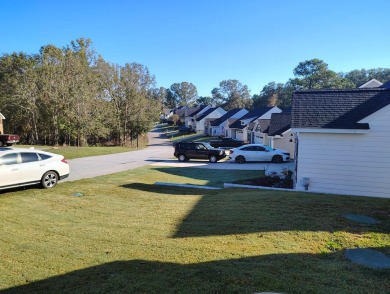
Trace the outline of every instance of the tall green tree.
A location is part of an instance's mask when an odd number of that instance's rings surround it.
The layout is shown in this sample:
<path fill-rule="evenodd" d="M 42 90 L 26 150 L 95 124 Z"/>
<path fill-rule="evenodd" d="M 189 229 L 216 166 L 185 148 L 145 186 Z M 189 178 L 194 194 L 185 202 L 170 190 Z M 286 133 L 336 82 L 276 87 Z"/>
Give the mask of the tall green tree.
<path fill-rule="evenodd" d="M 281 83 L 270 82 L 264 87 L 259 95 L 253 95 L 253 106 L 254 108 L 258 107 L 273 106 L 289 107 L 291 104 L 291 100 L 294 90 L 294 89 L 290 83 L 283 84 Z"/>
<path fill-rule="evenodd" d="M 201 105 L 212 105 L 216 104 L 213 98 L 214 97 L 206 96 L 199 96 L 196 100 L 196 104 Z"/>
<path fill-rule="evenodd" d="M 377 68 L 375 69 L 371 69 L 365 70 L 367 69 L 353 70 L 352 71 L 345 73 L 341 73 L 341 75 L 353 83 L 354 87 L 357 88 L 369 81 L 369 80 L 374 79 L 378 80 L 379 82 L 386 83 L 384 82 L 390 81 L 390 68 Z"/>
<path fill-rule="evenodd" d="M 178 105 L 178 101 L 176 99 L 175 95 L 171 89 L 167 89 L 167 90 L 164 102 L 164 106 L 170 109 L 173 109 L 177 107 Z"/>
<path fill-rule="evenodd" d="M 349 88 L 353 86 L 348 80 L 342 77 L 335 72 L 328 69 L 328 65 L 324 61 L 317 59 L 313 59 L 300 62 L 293 72 L 296 78 L 290 81 L 299 89 L 313 89 L 336 88 Z"/>
<path fill-rule="evenodd" d="M 102 81 L 100 86 L 105 94 L 105 99 L 111 102 L 113 111 L 115 114 L 115 126 L 120 139 L 121 144 L 126 144 L 130 142 L 140 134 L 148 130 L 153 122 L 158 120 L 162 105 L 159 97 L 156 96 L 155 79 L 149 72 L 148 68 L 138 63 L 125 64 L 123 67 L 110 64 L 100 58 L 98 65 Z"/>
<path fill-rule="evenodd" d="M 180 83 L 175 83 L 170 86 L 170 91 L 178 105 L 182 105 L 191 106 L 195 102 L 198 97 L 197 89 L 196 86 L 191 83 L 187 82 L 182 82 Z"/>
<path fill-rule="evenodd" d="M 230 110 L 236 108 L 252 108 L 252 101 L 251 97 L 250 92 L 247 85 L 243 85 L 237 80 L 225 80 L 220 82 L 219 87 L 212 90 L 212 96 L 217 105 L 223 105 L 225 110 Z"/>
<path fill-rule="evenodd" d="M 38 62 L 36 56 L 32 56 L 22 53 L 15 53 L 11 54 L 5 54 L 0 57 L 0 106 L 1 112 L 7 117 L 6 132 L 17 133 L 21 135 L 23 139 L 29 142 L 36 142 L 39 137 L 37 124 L 40 116 L 37 105 L 38 90 L 36 86 L 36 69 Z"/>

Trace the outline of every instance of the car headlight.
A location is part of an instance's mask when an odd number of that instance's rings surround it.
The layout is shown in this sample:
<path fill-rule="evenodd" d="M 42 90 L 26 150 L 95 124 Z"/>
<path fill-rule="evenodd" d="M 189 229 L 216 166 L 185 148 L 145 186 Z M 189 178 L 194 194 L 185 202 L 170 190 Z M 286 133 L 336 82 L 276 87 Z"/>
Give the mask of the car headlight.
<path fill-rule="evenodd" d="M 290 156 L 290 153 L 282 153 L 285 155 Z"/>

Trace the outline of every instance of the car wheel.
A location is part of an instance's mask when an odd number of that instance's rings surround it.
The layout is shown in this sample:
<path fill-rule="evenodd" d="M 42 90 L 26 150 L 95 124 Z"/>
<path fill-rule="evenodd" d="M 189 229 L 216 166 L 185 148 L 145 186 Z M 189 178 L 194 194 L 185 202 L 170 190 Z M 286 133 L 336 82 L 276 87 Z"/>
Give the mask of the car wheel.
<path fill-rule="evenodd" d="M 0 147 L 3 147 L 4 145 L 4 144 L 1 140 L 0 142 Z"/>
<path fill-rule="evenodd" d="M 273 155 L 272 162 L 277 163 L 282 163 L 283 161 L 283 160 L 282 156 L 278 155 L 275 155 L 274 157 Z"/>
<path fill-rule="evenodd" d="M 187 161 L 187 157 L 183 154 L 181 154 L 178 156 L 178 160 L 182 162 Z"/>
<path fill-rule="evenodd" d="M 41 180 L 41 183 L 42 187 L 46 189 L 55 187 L 58 181 L 58 176 L 56 172 L 52 171 L 47 171 L 43 176 Z"/>
<path fill-rule="evenodd" d="M 246 163 L 245 162 L 246 160 L 244 156 L 240 156 L 236 157 L 235 161 L 240 164 Z"/>
<path fill-rule="evenodd" d="M 216 156 L 213 155 L 209 157 L 209 161 L 212 163 L 216 163 L 217 161 L 217 160 Z"/>

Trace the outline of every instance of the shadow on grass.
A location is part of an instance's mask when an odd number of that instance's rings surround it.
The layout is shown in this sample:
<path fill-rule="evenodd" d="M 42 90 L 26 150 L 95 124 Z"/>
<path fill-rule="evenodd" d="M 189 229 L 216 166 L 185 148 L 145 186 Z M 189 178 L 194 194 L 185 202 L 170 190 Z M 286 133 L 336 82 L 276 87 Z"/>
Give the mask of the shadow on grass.
<path fill-rule="evenodd" d="M 325 231 L 330 232 L 343 231 L 353 233 L 376 232 L 390 234 L 390 203 L 387 199 L 341 196 L 292 192 L 257 190 L 225 189 L 208 191 L 178 187 L 168 187 L 143 184 L 128 184 L 123 187 L 144 191 L 172 195 L 199 195 L 203 196 L 176 228 L 173 238 L 199 237 L 210 236 L 281 231 L 310 231 L 314 232 Z M 347 219 L 343 216 L 349 213 L 360 214 L 373 217 L 380 222 L 374 225 L 358 223 Z"/>
<path fill-rule="evenodd" d="M 140 183 L 132 183 L 128 184 L 122 185 L 122 187 L 132 189 L 134 189 L 147 192 L 163 194 L 182 196 L 190 195 L 193 196 L 193 195 L 202 196 L 204 195 L 204 191 L 199 189 L 193 188 L 174 187 L 164 186 L 153 185 Z"/>
<path fill-rule="evenodd" d="M 182 178 L 187 178 L 191 180 L 198 180 L 203 182 L 203 185 L 208 185 L 222 188 L 224 183 L 230 183 L 236 180 L 241 180 L 264 176 L 264 171 L 248 170 L 229 170 L 206 168 L 207 169 L 199 168 L 194 168 L 172 167 L 154 167 L 153 169 L 159 172 L 181 177 Z M 198 161 L 194 160 L 190 162 L 196 162 L 200 163 L 209 164 L 209 161 Z M 173 160 L 170 162 L 178 162 L 177 160 Z M 192 184 L 189 182 L 185 182 L 185 184 Z M 221 163 L 216 163 L 213 165 L 218 165 Z"/>
<path fill-rule="evenodd" d="M 25 293 L 252 293 L 266 291 L 289 293 L 386 293 L 390 286 L 388 278 L 388 271 L 371 269 L 352 264 L 343 258 L 342 251 L 337 253 L 316 255 L 308 254 L 279 254 L 226 260 L 222 260 L 193 264 L 184 264 L 157 262 L 142 260 L 116 261 L 71 272 L 39 281 L 29 283 L 25 285 L 2 290 L 1 293 L 7 294 L 16 293 L 20 294 Z"/>

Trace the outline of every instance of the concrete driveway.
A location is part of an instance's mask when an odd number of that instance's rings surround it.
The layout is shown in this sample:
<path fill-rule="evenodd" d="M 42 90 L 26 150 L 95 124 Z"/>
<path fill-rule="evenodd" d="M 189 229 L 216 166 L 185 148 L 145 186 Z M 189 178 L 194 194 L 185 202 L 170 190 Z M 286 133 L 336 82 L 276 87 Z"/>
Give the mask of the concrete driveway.
<path fill-rule="evenodd" d="M 124 171 L 147 165 L 179 167 L 186 167 L 231 170 L 262 170 L 268 173 L 274 171 L 279 173 L 286 168 L 294 170 L 294 162 L 278 164 L 270 163 L 249 163 L 239 164 L 226 160 L 221 161 L 217 163 L 210 163 L 207 161 L 201 161 L 191 160 L 188 162 L 180 162 L 173 156 L 174 150 L 172 142 L 166 138 L 165 134 L 158 130 L 154 130 L 148 134 L 149 144 L 147 148 L 140 150 L 122 153 L 81 158 L 69 160 L 70 170 L 70 176 L 62 182 L 71 181 L 105 175 Z"/>
<path fill-rule="evenodd" d="M 87 178 L 91 178 L 103 175 L 120 172 L 155 163 L 162 162 L 170 158 L 173 158 L 174 149 L 173 148 L 172 142 L 167 139 L 164 133 L 154 130 L 148 134 L 149 144 L 147 148 L 140 150 L 114 154 L 88 157 L 68 160 L 70 167 L 70 176 L 62 181 L 72 181 Z"/>

